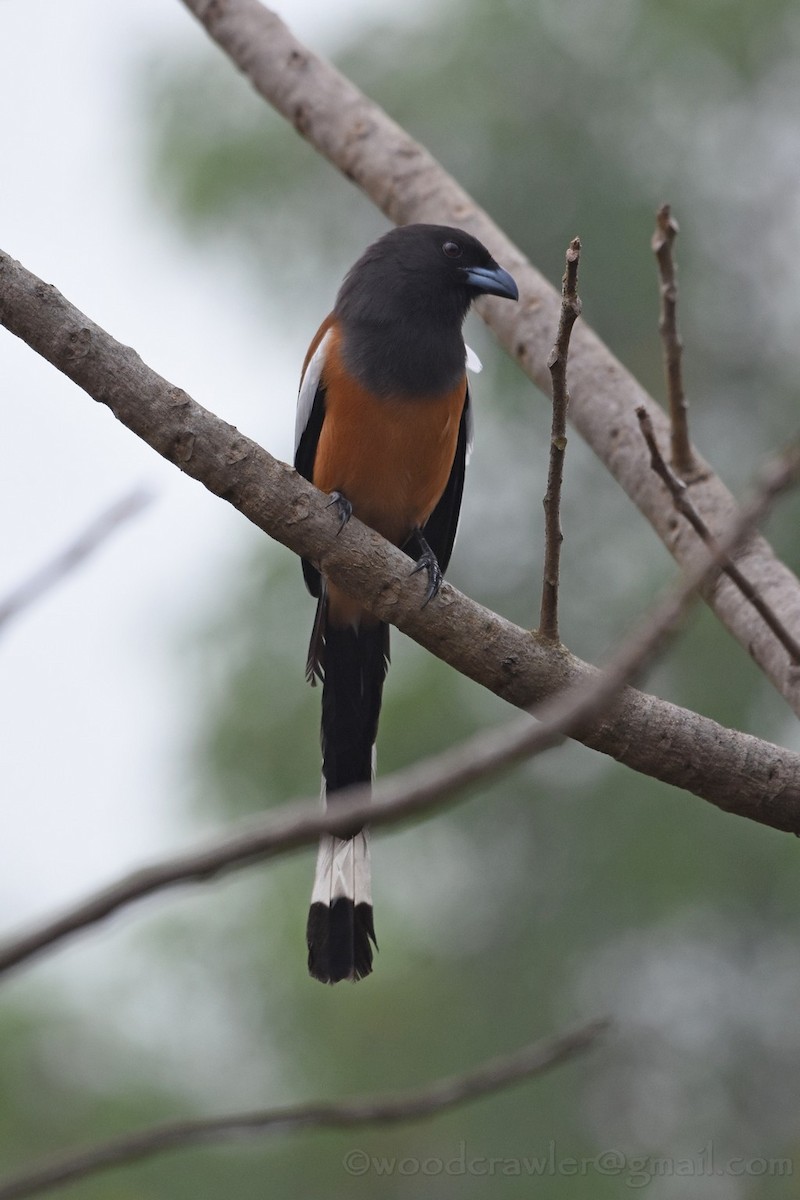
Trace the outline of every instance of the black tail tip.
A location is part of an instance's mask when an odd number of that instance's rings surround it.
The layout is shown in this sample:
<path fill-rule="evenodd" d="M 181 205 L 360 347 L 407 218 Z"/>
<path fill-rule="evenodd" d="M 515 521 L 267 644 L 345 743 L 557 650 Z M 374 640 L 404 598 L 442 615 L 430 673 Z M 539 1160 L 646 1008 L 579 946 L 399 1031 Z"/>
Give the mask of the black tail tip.
<path fill-rule="evenodd" d="M 321 982 L 333 984 L 344 980 L 357 981 L 372 973 L 373 954 L 371 942 L 377 947 L 374 930 L 372 904 L 355 902 L 340 896 L 330 906 L 317 901 L 310 905 L 307 925 L 308 967 L 311 977 Z"/>

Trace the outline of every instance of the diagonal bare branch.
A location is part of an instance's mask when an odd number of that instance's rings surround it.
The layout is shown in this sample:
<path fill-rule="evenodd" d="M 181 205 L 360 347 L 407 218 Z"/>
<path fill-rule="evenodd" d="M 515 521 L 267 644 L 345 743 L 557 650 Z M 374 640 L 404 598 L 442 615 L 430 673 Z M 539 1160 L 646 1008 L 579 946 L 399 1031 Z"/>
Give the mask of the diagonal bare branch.
<path fill-rule="evenodd" d="M 166 1123 L 66 1154 L 0 1183 L 0 1200 L 21 1200 L 109 1170 L 168 1152 L 247 1136 L 327 1129 L 347 1129 L 408 1122 L 430 1117 L 532 1079 L 591 1049 L 610 1026 L 608 1020 L 595 1020 L 570 1032 L 534 1042 L 507 1055 L 496 1057 L 465 1073 L 435 1081 L 417 1089 L 335 1102 L 307 1104 L 289 1108 L 245 1112 L 210 1118 L 187 1119 Z"/>
<path fill-rule="evenodd" d="M 249 520 L 296 553 L 324 567 L 325 574 L 381 618 L 393 624 L 456 669 L 518 707 L 530 709 L 574 684 L 588 682 L 597 671 L 562 648 L 537 637 L 477 604 L 446 583 L 436 600 L 423 609 L 424 582 L 408 576 L 409 558 L 353 518 L 337 537 L 338 522 L 327 507 L 328 499 L 292 470 L 148 368 L 134 351 L 114 339 L 49 286 L 0 251 L 0 322 L 95 398 L 157 452 L 242 512 Z M 575 734 L 579 740 L 632 768 L 692 792 L 724 809 L 782 829 L 800 832 L 800 757 L 659 699 L 626 689 L 612 712 Z"/>
<path fill-rule="evenodd" d="M 751 532 L 779 494 L 800 477 L 800 447 L 792 448 L 770 466 L 760 487 L 735 526 L 715 549 L 715 555 L 673 587 L 629 636 L 606 669 L 589 679 L 580 679 L 537 713 L 538 724 L 525 719 L 502 729 L 476 735 L 463 744 L 387 778 L 375 786 L 371 798 L 368 790 L 357 787 L 342 795 L 335 812 L 320 812 L 317 806 L 287 806 L 285 810 L 229 827 L 225 834 L 204 847 L 137 870 L 23 934 L 0 943 L 0 974 L 5 973 L 144 897 L 182 883 L 206 881 L 232 869 L 268 859 L 316 841 L 320 834 L 367 820 L 373 826 L 390 825 L 449 803 L 463 788 L 527 756 L 542 752 L 569 734 L 578 736 L 614 707 L 625 684 L 642 672 L 677 630 L 682 617 L 698 590 L 716 576 L 737 544 Z M 793 805 L 800 800 L 796 775 Z"/>
<path fill-rule="evenodd" d="M 181 0 L 257 91 L 394 222 L 431 221 L 460 225 L 475 234 L 512 272 L 520 287 L 520 304 L 512 306 L 486 298 L 477 307 L 506 349 L 545 394 L 550 394 L 547 361 L 561 303 L 557 292 L 438 162 L 337 70 L 294 37 L 277 15 L 256 0 Z M 678 562 L 686 567 L 702 555 L 690 530 L 678 526 L 646 461 L 634 412 L 638 405 L 646 405 L 659 439 L 668 437 L 667 416 L 583 321 L 574 330 L 570 360 L 570 413 L 572 422 L 649 521 Z M 785 652 L 732 583 L 724 579 L 704 599 L 799 715 L 800 682 L 787 667 Z M 800 581 L 774 554 L 764 539 L 757 536 L 740 554 L 740 567 L 768 593 L 774 610 L 787 628 L 800 633 Z M 735 517 L 735 503 L 729 491 L 695 451 L 696 472 L 692 484 L 695 503 L 717 536 Z"/>

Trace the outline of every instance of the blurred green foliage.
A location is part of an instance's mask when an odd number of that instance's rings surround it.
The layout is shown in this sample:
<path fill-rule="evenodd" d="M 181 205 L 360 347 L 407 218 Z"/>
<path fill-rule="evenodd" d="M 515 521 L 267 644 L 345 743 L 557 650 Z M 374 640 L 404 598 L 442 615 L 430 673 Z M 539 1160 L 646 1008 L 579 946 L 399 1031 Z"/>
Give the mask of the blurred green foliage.
<path fill-rule="evenodd" d="M 427 1174 L 410 1161 L 498 1158 L 590 1159 L 604 1151 L 687 1160 L 713 1141 L 717 1163 L 792 1155 L 800 1109 L 798 851 L 791 839 L 731 817 L 573 746 L 549 754 L 473 792 L 458 808 L 375 842 L 376 918 L 381 949 L 374 976 L 356 988 L 323 989 L 306 978 L 302 937 L 313 859 L 309 853 L 218 886 L 159 928 L 150 966 L 173 979 L 177 1008 L 214 1004 L 223 1041 L 237 1027 L 217 1095 L 206 1084 L 191 1101 L 202 1109 L 338 1096 L 423 1082 L 592 1015 L 612 1013 L 616 1030 L 601 1050 L 538 1081 L 423 1125 L 347 1134 L 309 1135 L 176 1157 L 63 1193 L 71 1196 L 336 1197 L 495 1196 L 611 1197 L 627 1174 L 545 1168 L 542 1177 L 473 1171 Z M 554 281 L 571 235 L 581 233 L 583 313 L 648 387 L 661 394 L 656 281 L 649 245 L 654 209 L 669 198 L 678 217 L 682 323 L 694 436 L 723 476 L 738 487 L 795 423 L 797 300 L 785 247 L 798 220 L 784 188 L 800 156 L 800 15 L 791 0 L 745 5 L 729 0 L 494 0 L 461 0 L 356 30 L 337 58 L 344 71 L 430 147 Z M 226 61 L 210 49 L 190 61 L 152 61 L 142 73 L 151 143 L 151 188 L 185 233 L 241 259 L 277 338 L 290 311 L 312 334 L 349 262 L 386 226 L 380 215 L 250 92 Z M 302 684 L 305 643 L 312 614 L 294 558 L 266 545 L 220 592 L 218 608 L 188 646 L 187 691 L 198 709 L 192 760 L 199 814 L 237 816 L 317 790 L 317 695 Z M 528 626 L 536 619 L 548 410 L 475 324 L 469 332 L 487 368 L 475 385 L 479 435 L 450 579 L 476 598 Z M 601 659 L 671 570 L 666 553 L 613 482 L 573 437 L 567 462 L 562 623 L 566 642 L 583 656 Z M 379 768 L 386 773 L 507 716 L 503 705 L 396 635 L 379 740 Z M 742 652 L 707 613 L 699 613 L 648 687 L 718 719 L 777 740 L 797 739 L 794 722 Z M 187 1108 L 190 1100 L 124 1090 L 125 1071 L 101 1121 L 79 1085 L 70 1094 L 69 1113 L 46 1114 L 34 1136 L 23 1108 L 5 1151 L 90 1137 L 142 1110 Z M 707 1178 L 698 1164 L 691 1182 L 662 1171 L 658 1196 L 789 1197 L 793 1181 L 757 1169 Z M 412 1163 L 405 1172 L 348 1174 L 342 1159 L 352 1149 Z M 797 504 L 769 531 L 792 565 L 798 560 Z M 21 1083 L 11 1049 L 33 1035 L 24 1027 L 0 1040 L 8 1098 Z"/>

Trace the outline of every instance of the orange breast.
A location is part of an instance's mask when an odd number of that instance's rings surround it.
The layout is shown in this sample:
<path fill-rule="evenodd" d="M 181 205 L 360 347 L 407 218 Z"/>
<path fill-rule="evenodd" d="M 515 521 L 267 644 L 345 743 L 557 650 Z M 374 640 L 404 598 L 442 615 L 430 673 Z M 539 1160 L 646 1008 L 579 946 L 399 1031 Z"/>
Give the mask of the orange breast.
<path fill-rule="evenodd" d="M 352 380 L 342 362 L 337 334 L 334 330 L 327 352 L 322 378 L 326 388 L 326 410 L 315 459 L 313 483 L 325 492 L 339 491 L 351 502 L 355 515 L 397 545 L 402 545 L 414 528 L 423 525 L 442 496 L 453 464 L 466 393 L 465 376 L 451 392 L 434 397 L 375 398 Z"/>

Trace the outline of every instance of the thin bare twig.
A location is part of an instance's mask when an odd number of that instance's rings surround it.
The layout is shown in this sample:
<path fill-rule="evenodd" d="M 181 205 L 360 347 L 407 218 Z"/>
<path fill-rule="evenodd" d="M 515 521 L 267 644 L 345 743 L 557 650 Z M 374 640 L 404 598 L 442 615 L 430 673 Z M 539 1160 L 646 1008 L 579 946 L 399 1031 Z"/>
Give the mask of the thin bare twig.
<path fill-rule="evenodd" d="M 242 1137 L 276 1132 L 287 1133 L 304 1130 L 343 1129 L 408 1122 L 429 1117 L 527 1081 L 589 1050 L 609 1027 L 608 1020 L 596 1020 L 568 1033 L 537 1041 L 510 1054 L 493 1058 L 475 1069 L 411 1090 L 335 1102 L 307 1104 L 289 1108 L 247 1112 L 216 1117 L 169 1122 L 59 1157 L 0 1183 L 0 1200 L 19 1200 L 118 1167 L 171 1151 Z"/>
<path fill-rule="evenodd" d="M 316 842 L 321 833 L 366 820 L 372 827 L 390 825 L 446 805 L 465 787 L 496 771 L 557 744 L 565 736 L 579 736 L 591 743 L 597 721 L 608 720 L 626 685 L 649 664 L 678 626 L 692 598 L 721 570 L 718 560 L 706 558 L 659 602 L 639 627 L 629 634 L 607 668 L 580 677 L 559 696 L 537 710 L 538 724 L 527 719 L 472 737 L 469 741 L 377 783 L 371 802 L 364 788 L 354 788 L 340 799 L 335 812 L 320 812 L 318 804 L 307 802 L 304 809 L 291 804 L 282 811 L 235 824 L 226 834 L 203 847 L 141 868 L 0 946 L 0 975 L 28 961 L 76 933 L 97 924 L 120 909 L 155 892 L 184 883 L 204 881 L 248 864 L 269 859 Z M 797 482 L 800 472 L 800 448 L 793 448 L 770 464 L 752 501 L 744 506 L 734 527 L 719 541 L 719 556 L 723 556 L 748 537 L 779 494 Z M 765 781 L 754 798 L 752 817 L 774 826 L 800 832 L 799 822 L 785 823 L 776 802 L 786 803 L 797 790 L 798 760 L 787 751 L 780 750 L 780 768 L 790 771 L 787 777 L 775 766 L 770 783 L 778 779 L 778 791 L 771 795 Z M 748 772 L 754 774 L 756 758 L 746 756 Z M 731 792 L 722 791 L 728 808 L 732 802 Z"/>
<path fill-rule="evenodd" d="M 566 421 L 569 398 L 567 383 L 567 369 L 570 338 L 573 326 L 581 311 L 581 303 L 577 293 L 577 284 L 581 245 L 580 239 L 576 237 L 571 242 L 566 254 L 566 268 L 562 281 L 562 300 L 556 340 L 548 360 L 552 383 L 552 418 L 548 478 L 543 504 L 545 516 L 545 547 L 539 629 L 539 635 L 555 642 L 559 642 L 558 600 L 561 547 L 563 540 L 560 518 L 560 506 L 564 461 L 567 443 Z"/>
<path fill-rule="evenodd" d="M 127 521 L 137 515 L 152 502 L 153 495 L 143 489 L 137 489 L 120 499 L 98 516 L 68 545 L 0 600 L 0 634 L 4 632 L 7 625 L 75 570 L 93 554 Z"/>
<path fill-rule="evenodd" d="M 652 468 L 665 484 L 675 507 L 692 526 L 720 564 L 724 572 L 739 589 L 788 652 L 793 667 L 800 664 L 800 644 L 788 630 L 751 582 L 746 578 L 728 555 L 724 555 L 717 540 L 696 508 L 688 498 L 687 486 L 666 463 L 660 451 L 650 417 L 643 407 L 636 410 L 643 436 L 650 452 Z"/>
<path fill-rule="evenodd" d="M 677 303 L 678 295 L 676 271 L 673 255 L 673 245 L 679 231 L 678 223 L 672 218 L 670 204 L 663 204 L 656 213 L 656 227 L 651 243 L 658 264 L 660 279 L 660 310 L 659 329 L 662 341 L 664 367 L 670 422 L 671 457 L 673 466 L 682 477 L 688 475 L 696 468 L 688 430 L 688 409 L 682 377 L 682 358 L 683 346 L 677 326 Z"/>

